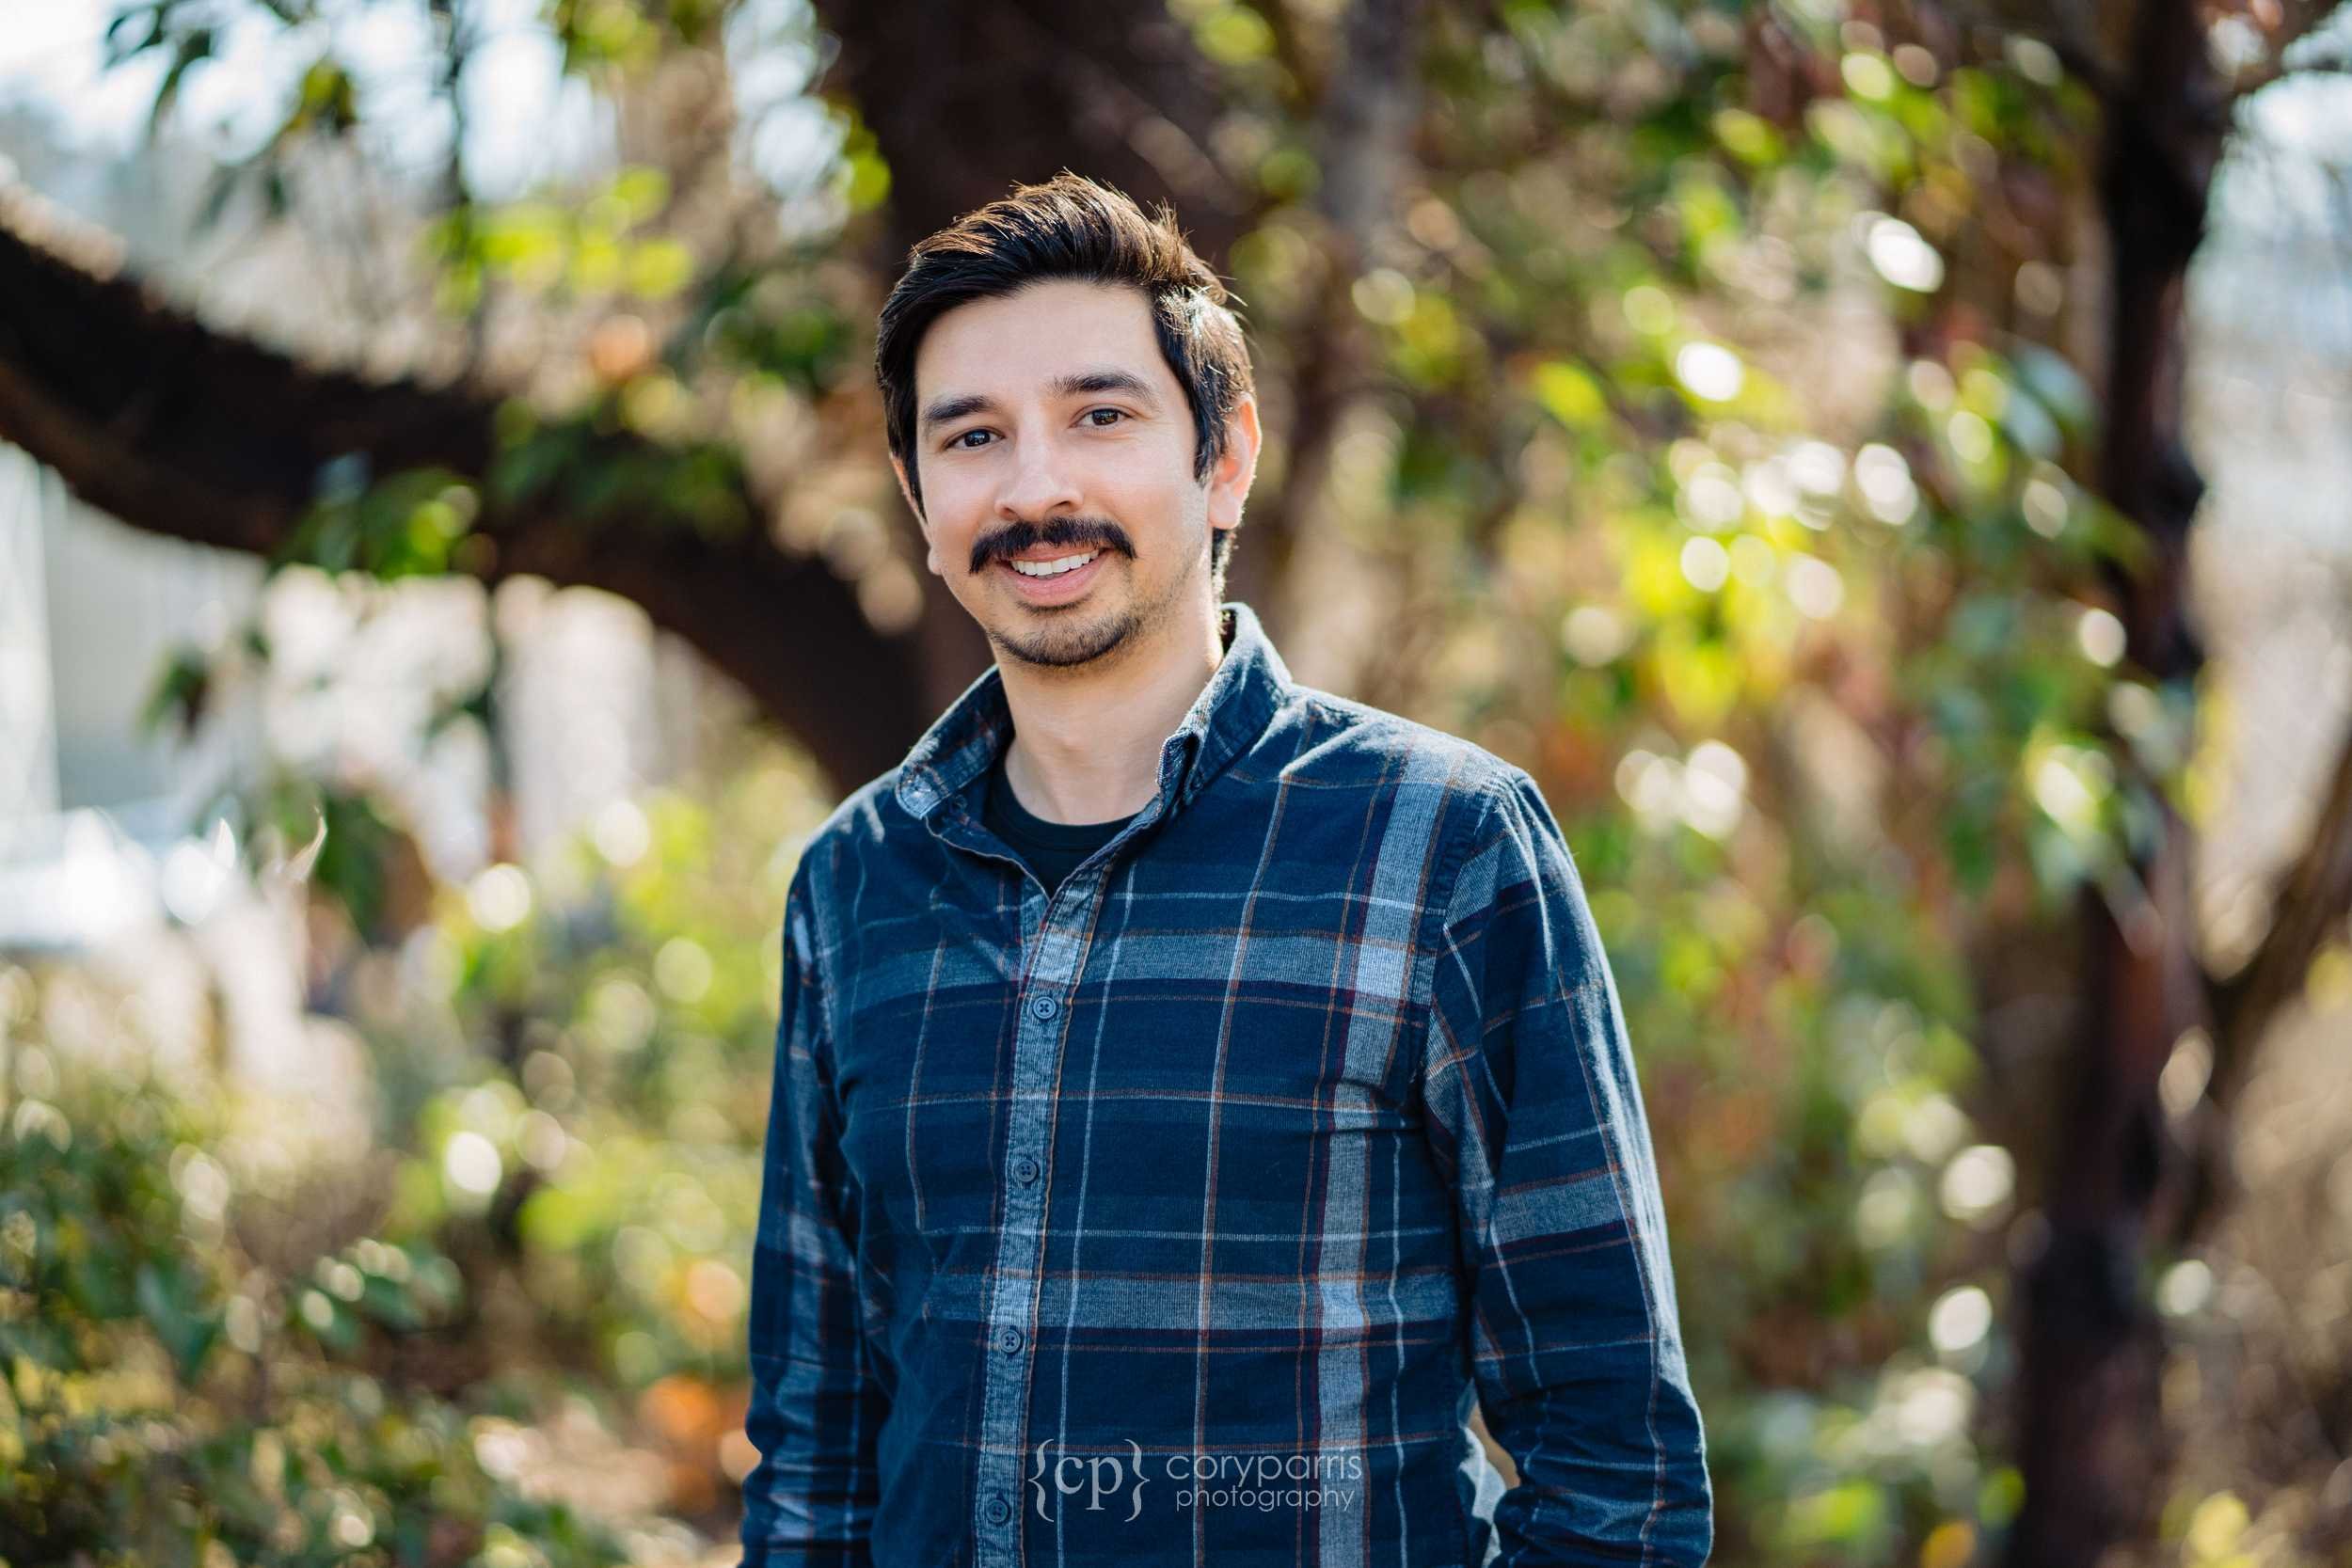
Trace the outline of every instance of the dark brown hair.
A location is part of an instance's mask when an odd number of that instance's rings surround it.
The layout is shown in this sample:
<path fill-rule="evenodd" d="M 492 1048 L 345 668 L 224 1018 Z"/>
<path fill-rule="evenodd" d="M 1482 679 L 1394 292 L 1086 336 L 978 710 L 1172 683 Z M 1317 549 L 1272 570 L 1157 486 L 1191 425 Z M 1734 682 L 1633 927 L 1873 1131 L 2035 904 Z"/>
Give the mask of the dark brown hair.
<path fill-rule="evenodd" d="M 1160 352 L 1189 402 L 1196 431 L 1195 479 L 1204 481 L 1226 450 L 1226 423 L 1243 395 L 1254 392 L 1253 374 L 1235 304 L 1216 274 L 1191 249 L 1166 203 L 1149 216 L 1123 192 L 1065 170 L 1045 183 L 1025 184 L 917 243 L 879 316 L 876 361 L 889 450 L 903 465 L 917 513 L 923 504 L 914 449 L 916 353 L 929 326 L 945 312 L 971 301 L 1009 295 L 1036 281 L 1076 279 L 1137 287 L 1150 304 Z M 1221 570 L 1233 531 L 1213 532 L 1212 566 Z"/>

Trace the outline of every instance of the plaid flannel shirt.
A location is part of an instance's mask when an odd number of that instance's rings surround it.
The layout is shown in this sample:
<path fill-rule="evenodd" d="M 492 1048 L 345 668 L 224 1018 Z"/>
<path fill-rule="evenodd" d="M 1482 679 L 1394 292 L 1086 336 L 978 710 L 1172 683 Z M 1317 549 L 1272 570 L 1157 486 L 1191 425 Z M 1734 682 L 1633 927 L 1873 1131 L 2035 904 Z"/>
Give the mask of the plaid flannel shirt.
<path fill-rule="evenodd" d="M 1688 1379 L 1649 1132 L 1616 990 L 1566 844 L 1531 777 L 1465 740 L 1295 683 L 1247 605 L 1230 603 L 1224 660 L 1161 753 L 1158 797 L 1050 895 L 968 806 L 967 792 L 1012 733 L 998 671 L 983 673 L 896 768 L 846 800 L 806 847 L 786 898 L 783 990 L 766 1179 L 753 1272 L 744 1562 L 921 1568 L 1025 1564 L 1700 1565 L 1713 1535 L 1702 1423 Z M 1467 1425 L 1474 1401 L 1522 1478 L 1507 1492 Z"/>

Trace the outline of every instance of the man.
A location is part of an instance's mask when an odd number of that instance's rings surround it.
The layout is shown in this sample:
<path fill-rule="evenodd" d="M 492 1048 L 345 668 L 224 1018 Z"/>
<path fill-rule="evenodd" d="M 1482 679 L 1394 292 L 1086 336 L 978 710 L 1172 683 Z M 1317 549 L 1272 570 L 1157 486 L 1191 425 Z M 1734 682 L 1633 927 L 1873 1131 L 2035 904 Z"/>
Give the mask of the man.
<path fill-rule="evenodd" d="M 1247 349 L 1222 287 L 1161 213 L 1068 173 L 988 206 L 921 244 L 882 312 L 877 357 L 893 463 L 938 573 L 998 656 L 896 768 L 849 798 L 807 845 L 787 897 L 779 1053 L 753 1288 L 746 1563 L 967 1564 L 1700 1564 L 1713 1533 L 1701 1422 L 1688 1381 L 1650 1141 L 1615 989 L 1565 842 L 1530 776 L 1464 740 L 1293 682 L 1248 606 L 1220 603 L 1222 570 L 1254 473 L 1261 435 Z M 1468 1425 L 1475 1404 L 1523 1479 L 1506 1493 Z"/>

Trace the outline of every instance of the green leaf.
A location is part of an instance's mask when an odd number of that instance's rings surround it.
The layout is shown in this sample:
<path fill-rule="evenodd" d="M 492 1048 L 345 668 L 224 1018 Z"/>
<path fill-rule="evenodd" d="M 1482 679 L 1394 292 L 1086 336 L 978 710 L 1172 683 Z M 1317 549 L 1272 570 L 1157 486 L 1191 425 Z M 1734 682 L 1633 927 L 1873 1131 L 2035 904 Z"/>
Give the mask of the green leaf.
<path fill-rule="evenodd" d="M 194 1384 L 221 1329 L 220 1316 L 205 1312 L 185 1299 L 177 1269 L 167 1272 L 151 1263 L 141 1265 L 137 1276 L 136 1296 L 140 1310 L 160 1341 L 172 1357 L 183 1384 Z"/>
<path fill-rule="evenodd" d="M 142 706 L 139 723 L 143 733 L 153 734 L 167 722 L 175 723 L 182 739 L 192 734 L 205 714 L 213 676 L 209 661 L 194 648 L 183 647 L 170 654 Z"/>
<path fill-rule="evenodd" d="M 2011 358 L 2023 383 L 2069 436 L 2079 437 L 2090 433 L 2095 417 L 2095 403 L 2088 384 L 2071 363 L 2056 352 L 2037 343 L 2020 343 Z"/>
<path fill-rule="evenodd" d="M 673 239 L 663 238 L 641 242 L 628 249 L 626 269 L 628 289 L 642 297 L 658 300 L 675 295 L 691 279 L 694 270 L 694 255 L 686 245 Z"/>
<path fill-rule="evenodd" d="M 1606 421 L 1609 412 L 1607 400 L 1597 380 L 1576 363 L 1557 359 L 1539 366 L 1532 378 L 1532 390 L 1539 404 L 1570 430 L 1584 430 Z"/>

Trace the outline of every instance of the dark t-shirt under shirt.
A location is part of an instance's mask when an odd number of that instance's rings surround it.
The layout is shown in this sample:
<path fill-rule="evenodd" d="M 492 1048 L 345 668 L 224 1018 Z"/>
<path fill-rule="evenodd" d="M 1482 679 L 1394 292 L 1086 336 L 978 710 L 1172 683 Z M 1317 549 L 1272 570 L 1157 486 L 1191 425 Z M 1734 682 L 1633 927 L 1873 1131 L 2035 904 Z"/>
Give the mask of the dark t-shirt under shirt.
<path fill-rule="evenodd" d="M 1065 878 L 1097 849 L 1115 836 L 1136 814 L 1101 823 L 1067 824 L 1039 818 L 1021 805 L 1005 775 L 1003 751 L 987 776 L 987 792 L 982 807 L 983 822 L 1021 855 L 1051 895 Z"/>

